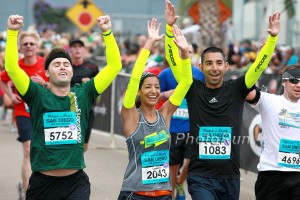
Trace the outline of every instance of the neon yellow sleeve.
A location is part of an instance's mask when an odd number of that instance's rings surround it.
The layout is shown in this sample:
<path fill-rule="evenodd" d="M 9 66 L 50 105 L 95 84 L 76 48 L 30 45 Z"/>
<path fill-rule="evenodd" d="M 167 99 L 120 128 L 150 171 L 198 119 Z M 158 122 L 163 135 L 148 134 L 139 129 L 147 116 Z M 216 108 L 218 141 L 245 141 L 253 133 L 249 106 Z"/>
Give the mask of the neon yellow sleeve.
<path fill-rule="evenodd" d="M 166 24 L 166 30 L 165 43 L 165 47 L 166 59 L 168 62 L 172 70 L 172 72 L 177 82 L 179 82 L 181 78 L 181 59 L 179 55 L 179 50 L 175 43 L 174 42 L 174 36 L 172 32 L 172 26 Z"/>
<path fill-rule="evenodd" d="M 246 73 L 245 76 L 245 83 L 248 89 L 250 89 L 257 81 L 263 72 L 268 66 L 269 62 L 270 61 L 276 45 L 276 42 L 278 38 L 278 36 L 272 37 L 274 36 L 269 35 L 265 45 L 264 46 L 259 53 L 255 61 L 250 67 Z"/>
<path fill-rule="evenodd" d="M 132 70 L 132 73 L 126 90 L 123 102 L 124 107 L 128 109 L 133 108 L 135 105 L 135 101 L 137 93 L 138 93 L 140 80 L 146 64 L 148 58 L 150 54 L 150 51 L 146 49 L 142 49 L 142 50 L 139 55 Z"/>
<path fill-rule="evenodd" d="M 122 66 L 121 58 L 119 48 L 114 37 L 113 33 L 109 30 L 103 33 L 102 33 L 106 47 L 106 53 L 107 65 L 95 76 L 94 80 L 94 84 L 97 91 L 100 94 L 110 85 L 119 72 L 121 70 Z"/>
<path fill-rule="evenodd" d="M 23 69 L 21 69 L 18 64 L 18 47 L 17 43 L 18 35 L 18 31 L 12 30 L 7 29 L 7 39 L 5 51 L 5 69 L 13 82 L 16 88 L 19 92 L 21 95 L 25 95 L 28 89 L 30 81 L 30 79 Z"/>
<path fill-rule="evenodd" d="M 182 66 L 181 65 L 182 71 L 181 69 L 182 74 L 181 79 L 174 91 L 174 93 L 170 96 L 169 100 L 173 105 L 178 106 L 179 106 L 186 95 L 193 81 L 192 76 L 192 67 L 190 58 L 186 59 L 181 60 Z"/>

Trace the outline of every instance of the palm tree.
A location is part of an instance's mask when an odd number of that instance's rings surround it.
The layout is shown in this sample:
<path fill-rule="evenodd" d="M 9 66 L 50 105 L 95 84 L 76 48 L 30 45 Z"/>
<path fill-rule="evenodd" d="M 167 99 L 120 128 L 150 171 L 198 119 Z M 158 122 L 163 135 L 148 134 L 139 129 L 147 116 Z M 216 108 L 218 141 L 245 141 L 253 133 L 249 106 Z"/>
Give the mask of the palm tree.
<path fill-rule="evenodd" d="M 179 15 L 185 15 L 187 11 L 187 13 L 193 18 L 194 22 L 201 26 L 200 32 L 201 36 L 201 42 L 205 46 L 222 46 L 222 33 L 221 35 L 222 23 L 231 15 L 232 5 L 232 0 L 181 0 L 179 6 Z"/>
<path fill-rule="evenodd" d="M 291 18 L 295 16 L 295 5 L 293 5 L 297 2 L 294 0 L 284 0 L 284 4 L 285 6 L 283 11 L 281 12 L 287 11 L 287 14 L 289 18 Z"/>

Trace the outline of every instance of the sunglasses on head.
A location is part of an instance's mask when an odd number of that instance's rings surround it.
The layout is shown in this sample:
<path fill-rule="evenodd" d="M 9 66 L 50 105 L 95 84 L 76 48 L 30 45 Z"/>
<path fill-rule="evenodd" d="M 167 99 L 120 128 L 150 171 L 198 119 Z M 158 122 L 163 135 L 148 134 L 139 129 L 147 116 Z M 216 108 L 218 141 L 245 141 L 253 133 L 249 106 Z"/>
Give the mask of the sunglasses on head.
<path fill-rule="evenodd" d="M 300 80 L 300 78 L 283 78 L 283 80 L 286 80 L 293 84 L 298 84 Z"/>
<path fill-rule="evenodd" d="M 29 46 L 27 45 L 31 46 L 34 46 L 36 44 L 32 42 L 27 42 L 22 44 L 24 46 Z"/>

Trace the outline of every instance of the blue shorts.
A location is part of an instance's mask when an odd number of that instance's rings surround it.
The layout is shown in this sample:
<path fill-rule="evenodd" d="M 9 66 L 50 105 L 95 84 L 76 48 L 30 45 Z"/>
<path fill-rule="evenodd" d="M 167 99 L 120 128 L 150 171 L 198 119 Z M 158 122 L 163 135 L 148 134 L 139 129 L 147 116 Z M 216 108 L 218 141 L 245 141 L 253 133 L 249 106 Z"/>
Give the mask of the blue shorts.
<path fill-rule="evenodd" d="M 23 143 L 24 142 L 31 140 L 31 135 L 33 130 L 32 125 L 31 119 L 29 117 L 21 116 L 17 116 L 16 119 L 16 124 L 18 131 L 19 136 L 18 137 L 17 139 L 18 141 Z"/>
<path fill-rule="evenodd" d="M 187 180 L 188 186 L 188 190 L 193 200 L 239 200 L 240 188 L 240 180 L 238 179 L 221 179 L 207 178 L 200 176 L 188 174 Z"/>
<path fill-rule="evenodd" d="M 162 196 L 158 197 L 144 196 L 136 194 L 133 192 L 121 191 L 119 195 L 118 200 L 172 200 L 172 199 L 171 195 Z"/>

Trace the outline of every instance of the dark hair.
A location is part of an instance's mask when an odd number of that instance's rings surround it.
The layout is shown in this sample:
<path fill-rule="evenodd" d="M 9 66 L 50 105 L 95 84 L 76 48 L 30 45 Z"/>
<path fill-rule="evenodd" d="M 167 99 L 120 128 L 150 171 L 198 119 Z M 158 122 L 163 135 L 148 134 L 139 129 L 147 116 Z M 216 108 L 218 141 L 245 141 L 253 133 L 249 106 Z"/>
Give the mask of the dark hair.
<path fill-rule="evenodd" d="M 158 80 L 159 81 L 158 77 L 154 74 L 150 72 L 143 72 L 142 76 L 139 83 L 139 90 L 143 84 L 145 79 L 149 77 L 156 77 Z M 139 95 L 136 99 L 135 104 L 138 109 L 141 105 L 141 101 Z"/>
<path fill-rule="evenodd" d="M 287 67 L 286 67 L 282 73 L 283 75 L 285 72 L 289 72 L 288 71 L 296 69 L 300 69 L 300 64 L 293 64 L 295 65 L 291 65 Z"/>
<path fill-rule="evenodd" d="M 139 83 L 139 90 L 143 84 L 144 80 L 149 77 L 156 77 L 159 81 L 158 77 L 154 74 L 150 72 L 143 72 L 142 76 Z"/>
<path fill-rule="evenodd" d="M 46 58 L 44 63 L 45 69 L 46 70 L 48 70 L 49 65 L 51 62 L 53 60 L 57 58 L 65 58 L 69 60 L 71 64 L 72 62 L 71 58 L 65 49 L 61 48 L 53 48 L 50 52 L 48 56 Z"/>
<path fill-rule="evenodd" d="M 221 49 L 217 47 L 210 47 L 206 48 L 202 53 L 201 56 L 201 60 L 202 64 L 204 62 L 204 58 L 207 53 L 220 53 L 222 55 L 224 62 L 225 60 L 225 55 L 222 49 Z"/>
<path fill-rule="evenodd" d="M 198 49 L 198 45 L 195 43 L 193 43 L 191 44 L 195 53 L 196 53 Z"/>

